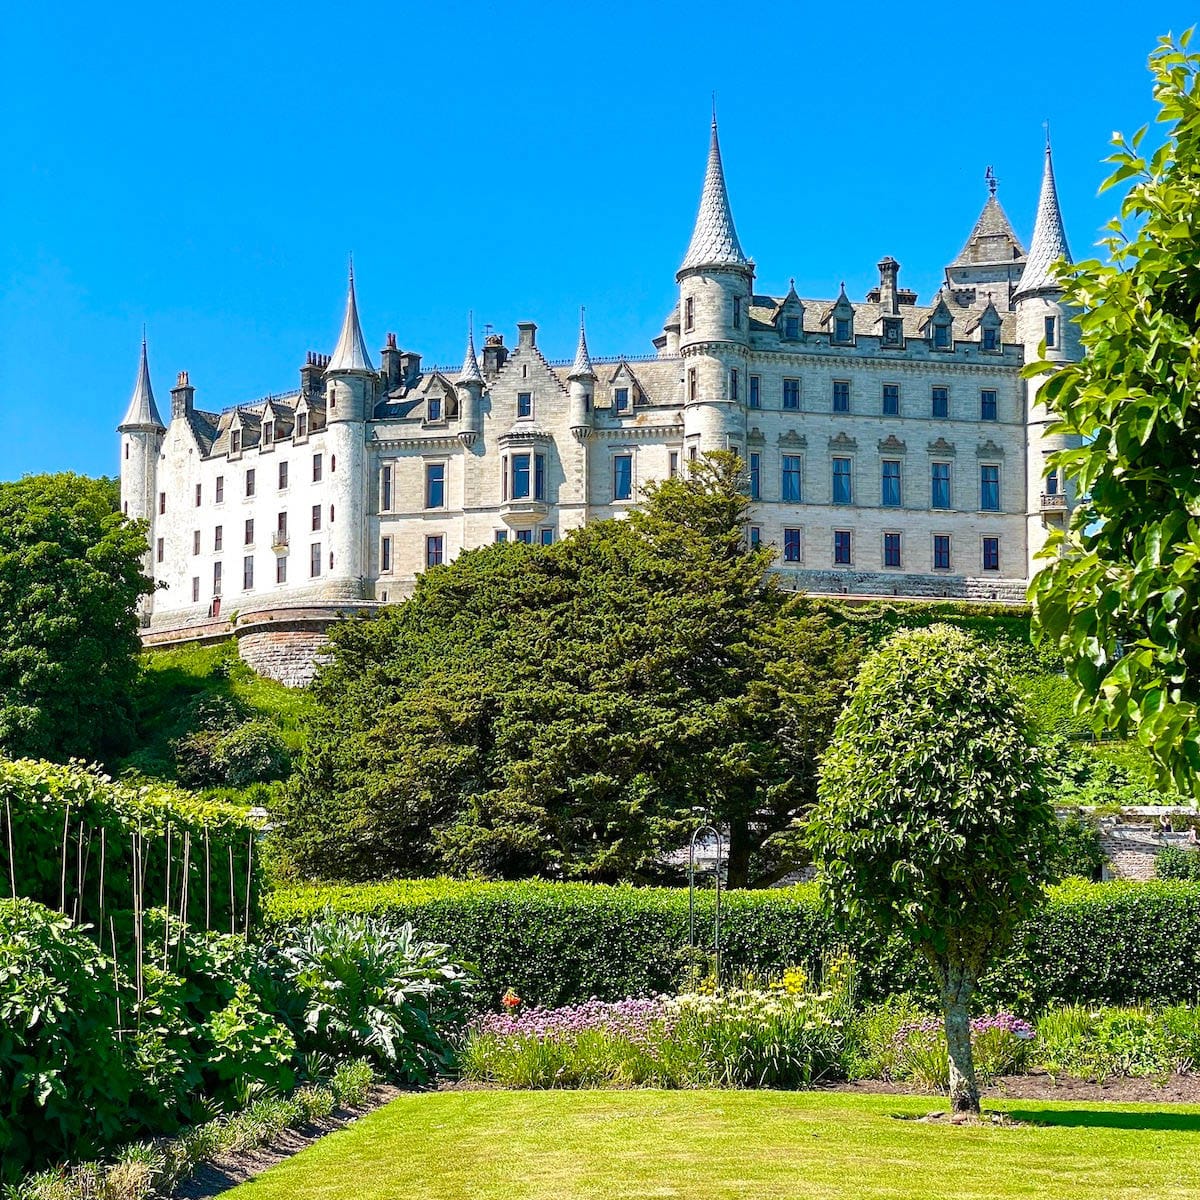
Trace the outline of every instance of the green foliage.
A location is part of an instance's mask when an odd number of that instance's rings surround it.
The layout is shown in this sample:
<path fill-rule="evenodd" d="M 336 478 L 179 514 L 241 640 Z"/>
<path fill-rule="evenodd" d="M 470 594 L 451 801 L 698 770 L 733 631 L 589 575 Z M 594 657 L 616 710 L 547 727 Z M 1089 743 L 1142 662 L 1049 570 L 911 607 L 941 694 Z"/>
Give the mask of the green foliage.
<path fill-rule="evenodd" d="M 394 1078 L 423 1085 L 453 1066 L 452 1036 L 464 1020 L 473 982 L 466 968 L 449 957 L 444 946 L 416 940 L 410 923 L 397 927 L 375 917 L 325 914 L 312 923 L 284 931 L 267 953 L 271 972 L 291 994 L 290 1015 L 302 1050 L 339 1054 L 366 1054 Z"/>
<path fill-rule="evenodd" d="M 1050 851 L 1050 869 L 1055 878 L 1076 877 L 1091 881 L 1100 879 L 1105 858 L 1100 842 L 1098 826 L 1094 820 L 1076 815 L 1070 815 L 1060 820 L 1057 828 L 1052 835 L 1052 847 Z"/>
<path fill-rule="evenodd" d="M 733 455 L 708 455 L 686 477 L 654 483 L 630 520 L 595 522 L 551 547 L 492 545 L 419 577 L 413 597 L 371 622 L 344 622 L 332 632 L 332 659 L 313 684 L 318 706 L 302 763 L 280 814 L 283 850 L 303 875 L 363 879 L 437 871 L 488 876 L 650 880 L 663 878 L 662 853 L 685 842 L 700 810 L 731 828 L 730 875 L 734 884 L 786 874 L 796 839 L 786 835 L 815 797 L 815 767 L 857 659 L 857 643 L 844 613 L 778 593 L 768 574 L 771 554 L 744 545 L 745 497 L 741 465 Z"/>
<path fill-rule="evenodd" d="M 220 729 L 201 728 L 172 743 L 178 777 L 188 787 L 244 789 L 255 783 L 263 783 L 286 778 L 291 768 L 290 755 L 281 733 L 268 722 L 247 720 L 230 728 Z"/>
<path fill-rule="evenodd" d="M 1154 868 L 1155 878 L 1162 880 L 1181 880 L 1200 881 L 1200 851 L 1174 846 L 1168 846 L 1159 851 L 1155 857 Z"/>
<path fill-rule="evenodd" d="M 1164 38 L 1149 60 L 1160 120 L 1170 126 L 1165 142 L 1149 156 L 1140 153 L 1145 126 L 1128 141 L 1117 135 L 1108 186 L 1132 181 L 1104 244 L 1108 262 L 1092 260 L 1059 269 L 1066 304 L 1077 310 L 1083 358 L 1056 370 L 1039 392 L 1057 420 L 1049 432 L 1077 438 L 1075 446 L 1052 456 L 1050 466 L 1061 470 L 1081 496 L 1065 535 L 1051 536 L 1046 548 L 1047 564 L 1031 586 L 1039 635 L 1064 653 L 1097 728 L 1135 737 L 1152 751 L 1179 791 L 1193 793 L 1200 776 L 1200 643 L 1196 622 L 1200 555 L 1200 499 L 1195 465 L 1200 454 L 1200 319 L 1200 240 L 1195 219 L 1200 170 L 1200 55 L 1188 53 L 1186 34 L 1177 45 Z M 1058 364 L 1034 363 L 1026 373 L 1043 374 Z"/>
<path fill-rule="evenodd" d="M 64 917 L 28 900 L 0 900 L 0 1179 L 31 1163 L 53 1157 L 89 1153 L 120 1133 L 133 1084 L 116 1032 L 117 987 L 112 962 L 100 953 L 95 944 Z"/>
<path fill-rule="evenodd" d="M 126 749 L 133 733 L 133 695 L 139 672 L 136 603 L 153 589 L 142 568 L 146 547 L 144 523 L 130 523 L 117 511 L 111 481 L 68 474 L 27 476 L 16 482 L 0 483 L 0 751 L 12 757 L 101 758 Z"/>
<path fill-rule="evenodd" d="M 1076 1006 L 1056 1007 L 1037 1021 L 1037 1041 L 1033 1054 L 1035 1063 L 1051 1073 L 1098 1080 L 1124 1076 L 1162 1077 L 1175 1072 L 1191 1072 L 1200 1061 L 1200 1009 L 1181 1004 L 1157 1011 L 1146 1006 L 1097 1008 Z"/>
<path fill-rule="evenodd" d="M 129 948 L 133 934 L 135 853 L 140 863 L 141 906 L 168 904 L 176 914 L 186 905 L 194 924 L 241 930 L 247 925 L 246 901 L 249 894 L 251 922 L 258 908 L 262 883 L 260 857 L 252 845 L 257 829 L 240 808 L 205 802 L 168 787 L 118 783 L 78 765 L 0 761 L 0 889 L 26 896 L 92 925 L 94 936 L 111 944 L 115 932 L 118 951 Z"/>
<path fill-rule="evenodd" d="M 687 890 L 574 884 L 401 881 L 387 884 L 289 887 L 267 897 L 265 919 L 271 925 L 295 925 L 316 919 L 326 912 L 374 915 L 396 924 L 411 922 L 419 937 L 447 944 L 452 955 L 477 966 L 484 996 L 494 1005 L 511 985 L 527 1003 L 555 1006 L 597 997 L 608 1000 L 678 991 L 686 971 L 677 953 L 688 944 Z M 1030 1014 L 1053 1004 L 1200 1003 L 1200 886 L 1186 883 L 1085 883 L 1074 880 L 1050 890 L 1045 905 L 1019 928 L 1011 951 L 993 966 L 980 984 L 983 1004 Z M 835 931 L 814 884 L 787 888 L 727 893 L 722 900 L 722 964 L 728 981 L 748 972 L 767 977 L 797 963 L 813 971 L 846 940 Z M 927 1007 L 935 1001 L 925 966 L 899 936 L 885 940 L 866 925 L 852 931 L 864 1002 L 908 992 Z M 697 894 L 697 926 L 712 929 L 712 892 Z"/>

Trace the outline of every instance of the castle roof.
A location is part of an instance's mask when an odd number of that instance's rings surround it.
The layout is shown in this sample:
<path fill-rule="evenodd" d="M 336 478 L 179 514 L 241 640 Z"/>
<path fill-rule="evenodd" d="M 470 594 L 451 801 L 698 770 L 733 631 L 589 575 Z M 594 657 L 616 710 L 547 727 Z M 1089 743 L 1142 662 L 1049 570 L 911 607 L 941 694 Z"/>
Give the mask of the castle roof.
<path fill-rule="evenodd" d="M 993 192 L 988 198 L 972 231 L 959 254 L 950 266 L 958 267 L 1017 261 L 1024 258 L 1025 252 L 996 196 Z"/>
<path fill-rule="evenodd" d="M 374 373 L 375 369 L 371 361 L 362 331 L 357 308 L 353 272 L 351 265 L 345 314 L 339 339 L 326 369 L 330 372 L 341 371 L 358 371 Z"/>
<path fill-rule="evenodd" d="M 462 368 L 457 381 L 461 383 L 483 383 L 483 378 L 479 366 L 473 342 L 473 327 L 469 326 L 467 347 Z"/>
<path fill-rule="evenodd" d="M 579 340 L 573 366 L 568 377 L 570 379 L 595 379 L 596 375 L 591 362 L 586 341 L 583 314 L 581 309 L 580 320 Z"/>
<path fill-rule="evenodd" d="M 149 372 L 146 341 L 143 336 L 138 373 L 131 399 L 119 429 L 165 429 L 154 399 Z"/>
<path fill-rule="evenodd" d="M 1050 272 L 1052 265 L 1060 259 L 1070 262 L 1071 258 L 1059 205 L 1053 168 L 1051 147 L 1047 139 L 1043 178 L 1030 253 L 1013 299 L 1049 290 L 1058 291 L 1062 289 Z"/>
<path fill-rule="evenodd" d="M 680 272 L 702 267 L 730 266 L 744 268 L 751 264 L 741 247 L 734 224 L 724 176 L 718 138 L 717 124 L 714 116 L 711 131 L 709 155 L 699 208 L 690 244 L 680 268 Z"/>

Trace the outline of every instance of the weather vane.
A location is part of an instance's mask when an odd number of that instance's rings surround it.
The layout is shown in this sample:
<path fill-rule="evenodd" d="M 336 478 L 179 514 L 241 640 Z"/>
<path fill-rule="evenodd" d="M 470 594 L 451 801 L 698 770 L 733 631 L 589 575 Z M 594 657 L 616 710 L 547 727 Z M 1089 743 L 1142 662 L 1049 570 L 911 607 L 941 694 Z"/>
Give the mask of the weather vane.
<path fill-rule="evenodd" d="M 998 181 L 991 165 L 987 165 L 985 175 L 990 195 L 994 196 L 996 193 Z"/>

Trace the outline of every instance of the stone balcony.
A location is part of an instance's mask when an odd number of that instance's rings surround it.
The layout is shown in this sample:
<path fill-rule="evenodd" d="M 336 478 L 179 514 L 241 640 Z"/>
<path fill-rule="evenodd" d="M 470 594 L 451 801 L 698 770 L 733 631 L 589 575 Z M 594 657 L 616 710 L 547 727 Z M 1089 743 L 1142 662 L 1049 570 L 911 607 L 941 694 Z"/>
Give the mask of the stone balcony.
<path fill-rule="evenodd" d="M 547 517 L 550 510 L 549 504 L 544 501 L 529 498 L 503 501 L 500 507 L 500 516 L 505 523 L 515 528 L 523 528 L 535 525 Z"/>
<path fill-rule="evenodd" d="M 1067 499 L 1065 495 L 1061 493 L 1048 493 L 1042 492 L 1040 499 L 1040 507 L 1042 512 L 1065 512 L 1067 507 Z"/>

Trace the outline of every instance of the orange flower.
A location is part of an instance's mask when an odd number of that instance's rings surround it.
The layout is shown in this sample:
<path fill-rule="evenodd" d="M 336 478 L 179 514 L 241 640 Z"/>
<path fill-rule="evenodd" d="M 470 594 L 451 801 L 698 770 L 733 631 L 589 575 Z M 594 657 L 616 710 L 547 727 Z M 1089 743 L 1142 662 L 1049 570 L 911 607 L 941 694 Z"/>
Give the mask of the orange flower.
<path fill-rule="evenodd" d="M 521 999 L 514 989 L 508 988 L 502 998 L 501 1003 L 507 1008 L 511 1010 L 516 1008 L 522 1003 Z"/>

